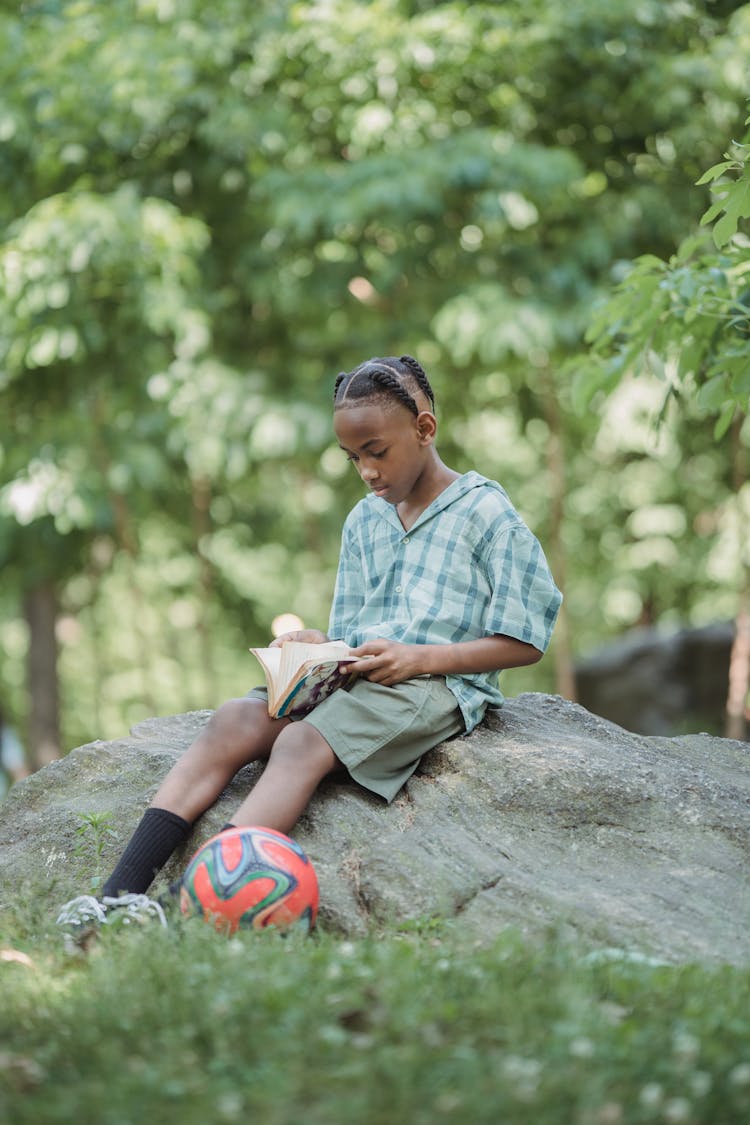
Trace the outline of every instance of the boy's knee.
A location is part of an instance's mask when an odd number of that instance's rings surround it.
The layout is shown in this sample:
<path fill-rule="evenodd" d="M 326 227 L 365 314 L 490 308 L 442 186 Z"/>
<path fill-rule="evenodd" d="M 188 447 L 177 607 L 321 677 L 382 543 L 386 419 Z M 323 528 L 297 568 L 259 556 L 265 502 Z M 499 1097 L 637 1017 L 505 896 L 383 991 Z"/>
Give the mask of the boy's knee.
<path fill-rule="evenodd" d="M 227 701 L 219 706 L 214 712 L 208 723 L 208 729 L 218 732 L 227 733 L 235 731 L 239 733 L 251 732 L 257 724 L 259 718 L 265 710 L 265 706 L 259 701 L 241 698 L 236 698 Z"/>
<path fill-rule="evenodd" d="M 298 722 L 289 724 L 276 738 L 270 756 L 272 762 L 278 766 L 283 766 L 298 771 L 314 773 L 322 776 L 336 768 L 340 764 L 329 745 L 316 729 L 305 723 Z"/>
<path fill-rule="evenodd" d="M 256 751 L 269 741 L 269 737 L 266 733 L 268 718 L 265 704 L 256 700 L 237 698 L 228 701 L 219 706 L 209 720 L 199 744 L 207 746 L 213 759 L 217 754 L 229 755 L 233 760 L 238 754 L 241 761 L 244 755 Z"/>

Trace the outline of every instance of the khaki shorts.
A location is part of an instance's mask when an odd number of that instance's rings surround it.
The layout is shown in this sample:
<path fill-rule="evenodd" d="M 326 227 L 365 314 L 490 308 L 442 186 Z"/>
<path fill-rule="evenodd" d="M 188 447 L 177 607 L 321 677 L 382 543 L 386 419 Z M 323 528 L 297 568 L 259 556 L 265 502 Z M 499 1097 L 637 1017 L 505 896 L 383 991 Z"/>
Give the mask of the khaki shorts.
<path fill-rule="evenodd" d="M 465 731 L 464 720 L 454 696 L 441 676 L 422 676 L 388 687 L 362 679 L 356 680 L 349 691 L 336 691 L 301 720 L 310 724 L 322 735 L 353 778 L 360 784 L 391 802 L 417 767 L 422 756 L 436 745 Z M 267 699 L 265 688 L 250 691 L 249 698 Z"/>

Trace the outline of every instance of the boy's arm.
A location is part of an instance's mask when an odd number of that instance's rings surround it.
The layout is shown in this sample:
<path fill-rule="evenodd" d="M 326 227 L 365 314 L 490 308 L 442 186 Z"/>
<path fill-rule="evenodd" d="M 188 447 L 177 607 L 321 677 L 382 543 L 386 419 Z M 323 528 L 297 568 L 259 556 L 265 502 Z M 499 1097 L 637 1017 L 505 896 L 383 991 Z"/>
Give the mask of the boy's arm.
<path fill-rule="evenodd" d="M 418 675 L 462 675 L 507 669 L 536 663 L 544 655 L 537 648 L 509 636 L 497 635 L 449 644 L 404 644 L 390 640 L 377 639 L 366 643 L 354 650 L 355 654 L 364 658 L 358 666 L 361 675 L 374 682 L 389 686 Z"/>

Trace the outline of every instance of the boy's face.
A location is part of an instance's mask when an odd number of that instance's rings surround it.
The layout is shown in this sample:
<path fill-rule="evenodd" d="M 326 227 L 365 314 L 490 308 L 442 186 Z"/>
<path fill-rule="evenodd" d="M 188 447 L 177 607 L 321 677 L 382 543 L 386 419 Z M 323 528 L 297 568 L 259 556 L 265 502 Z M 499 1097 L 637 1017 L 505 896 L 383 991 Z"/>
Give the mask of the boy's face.
<path fill-rule="evenodd" d="M 415 417 L 409 410 L 399 404 L 384 407 L 376 403 L 364 401 L 360 404 L 337 409 L 334 414 L 334 429 L 340 445 L 354 465 L 364 483 L 377 495 L 394 505 L 409 499 L 417 486 L 427 463 L 435 433 L 435 418 L 430 412 L 424 411 Z"/>

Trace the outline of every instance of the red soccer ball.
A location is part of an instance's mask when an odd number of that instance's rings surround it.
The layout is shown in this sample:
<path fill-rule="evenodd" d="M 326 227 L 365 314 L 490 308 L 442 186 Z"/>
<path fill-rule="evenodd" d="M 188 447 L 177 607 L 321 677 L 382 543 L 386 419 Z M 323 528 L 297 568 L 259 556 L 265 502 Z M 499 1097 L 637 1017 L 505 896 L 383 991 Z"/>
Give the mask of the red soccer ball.
<path fill-rule="evenodd" d="M 313 865 L 301 847 L 285 834 L 263 827 L 239 827 L 225 830 L 205 843 L 193 856 L 182 878 L 179 907 L 184 915 L 199 914 L 222 932 L 233 933 L 239 928 L 263 928 L 271 926 L 284 931 L 297 926 L 310 931 L 316 922 L 319 899 L 318 881 Z"/>

